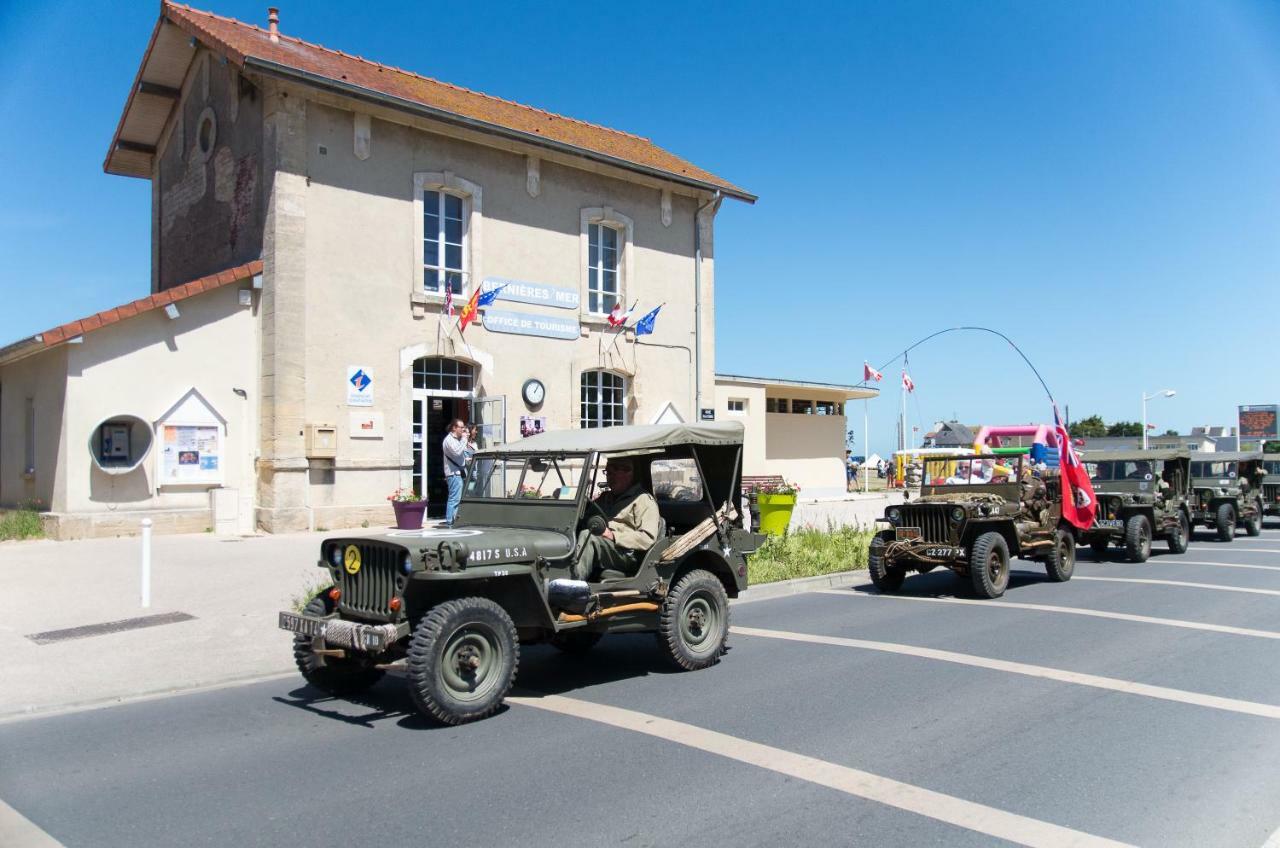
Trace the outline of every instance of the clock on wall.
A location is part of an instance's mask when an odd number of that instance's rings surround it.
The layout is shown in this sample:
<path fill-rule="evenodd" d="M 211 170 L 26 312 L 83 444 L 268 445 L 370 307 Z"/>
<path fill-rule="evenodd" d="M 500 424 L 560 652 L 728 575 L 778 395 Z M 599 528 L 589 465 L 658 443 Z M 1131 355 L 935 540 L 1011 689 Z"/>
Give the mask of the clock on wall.
<path fill-rule="evenodd" d="M 523 398 L 528 405 L 535 407 L 540 405 L 545 400 L 545 387 L 541 381 L 532 378 L 525 381 L 522 388 L 522 394 Z"/>

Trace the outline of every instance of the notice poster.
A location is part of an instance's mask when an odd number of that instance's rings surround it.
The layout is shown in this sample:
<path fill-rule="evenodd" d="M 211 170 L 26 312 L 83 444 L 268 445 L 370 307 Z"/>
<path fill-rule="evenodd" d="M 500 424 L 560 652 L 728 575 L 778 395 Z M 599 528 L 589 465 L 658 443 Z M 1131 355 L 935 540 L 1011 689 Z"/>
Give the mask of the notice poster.
<path fill-rule="evenodd" d="M 160 485 L 215 484 L 222 482 L 220 428 L 216 425 L 197 425 L 163 424 L 162 429 L 162 439 Z"/>
<path fill-rule="evenodd" d="M 1253 405 L 1239 407 L 1239 432 L 1242 440 L 1272 440 L 1280 438 L 1280 427 L 1278 427 L 1278 412 L 1280 408 L 1276 405 Z"/>

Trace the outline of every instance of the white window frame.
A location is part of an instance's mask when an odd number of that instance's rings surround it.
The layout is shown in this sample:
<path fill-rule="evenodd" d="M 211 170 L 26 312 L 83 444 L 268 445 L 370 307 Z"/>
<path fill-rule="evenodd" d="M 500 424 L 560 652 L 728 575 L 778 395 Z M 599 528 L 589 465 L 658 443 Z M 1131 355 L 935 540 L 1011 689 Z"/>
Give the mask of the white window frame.
<path fill-rule="evenodd" d="M 747 408 L 747 400 L 743 398 L 731 398 L 727 400 L 727 413 L 735 415 L 745 415 Z"/>
<path fill-rule="evenodd" d="M 596 310 L 591 309 L 591 295 L 593 291 L 600 293 L 601 289 L 592 289 L 590 285 L 590 242 L 593 228 L 606 227 L 615 231 L 618 237 L 617 291 L 615 295 L 625 308 L 630 305 L 627 298 L 634 298 L 633 285 L 633 263 L 634 223 L 631 218 L 610 207 L 591 207 L 580 210 L 580 224 L 581 310 L 584 315 L 599 319 L 607 315 L 609 310 L 603 308 L 603 299 Z M 597 271 L 601 268 L 597 262 Z"/>
<path fill-rule="evenodd" d="M 582 370 L 579 381 L 579 428 L 596 428 L 625 425 L 627 421 L 627 395 L 629 387 L 629 381 L 626 375 L 606 369 Z M 618 417 L 615 421 L 612 417 L 606 419 L 604 413 L 606 404 L 603 399 L 605 388 L 605 375 L 620 382 L 620 396 L 617 402 L 609 402 L 608 407 L 618 407 Z M 582 397 L 583 392 L 589 387 L 595 387 L 597 395 L 593 411 L 588 409 L 588 401 Z M 619 387 L 609 386 L 607 390 L 614 391 Z M 588 384 L 589 380 L 593 382 L 594 386 Z"/>
<path fill-rule="evenodd" d="M 462 291 L 454 295 L 455 300 L 468 298 L 482 276 L 480 265 L 482 255 L 482 190 L 479 185 L 449 171 L 437 172 L 418 172 L 414 174 L 414 254 L 412 291 L 440 300 L 445 298 L 444 280 L 439 280 L 434 288 L 427 287 L 424 274 L 428 269 L 425 262 L 425 192 L 436 192 L 440 194 L 438 211 L 441 229 L 437 234 L 440 240 L 443 261 L 443 219 L 444 195 L 451 195 L 462 200 Z M 436 271 L 444 271 L 443 266 L 433 266 Z"/>

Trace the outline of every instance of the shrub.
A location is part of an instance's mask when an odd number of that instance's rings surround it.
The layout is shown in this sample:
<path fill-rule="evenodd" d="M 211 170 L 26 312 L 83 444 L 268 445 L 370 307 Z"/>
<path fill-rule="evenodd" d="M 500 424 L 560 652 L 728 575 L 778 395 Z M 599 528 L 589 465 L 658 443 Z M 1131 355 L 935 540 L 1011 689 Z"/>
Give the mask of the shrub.
<path fill-rule="evenodd" d="M 748 556 L 749 584 L 752 585 L 867 568 L 867 555 L 872 532 L 851 527 L 836 527 L 830 524 L 825 531 L 809 527 L 778 537 L 770 536 L 756 553 Z"/>
<path fill-rule="evenodd" d="M 14 511 L 0 513 L 0 540 L 16 540 L 42 538 L 44 534 L 40 514 L 34 509 L 24 507 Z"/>

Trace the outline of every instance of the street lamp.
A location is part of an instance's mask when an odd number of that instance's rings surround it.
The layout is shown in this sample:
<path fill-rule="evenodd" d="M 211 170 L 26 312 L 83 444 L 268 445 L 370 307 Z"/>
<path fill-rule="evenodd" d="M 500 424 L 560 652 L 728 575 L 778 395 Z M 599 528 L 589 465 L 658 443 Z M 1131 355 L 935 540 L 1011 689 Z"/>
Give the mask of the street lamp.
<path fill-rule="evenodd" d="M 1150 395 L 1142 394 L 1142 450 L 1148 450 L 1148 444 L 1147 417 L 1146 405 L 1147 401 L 1160 397 L 1164 397 L 1168 398 L 1176 395 L 1176 391 L 1171 389 L 1167 389 L 1156 392 Z"/>

